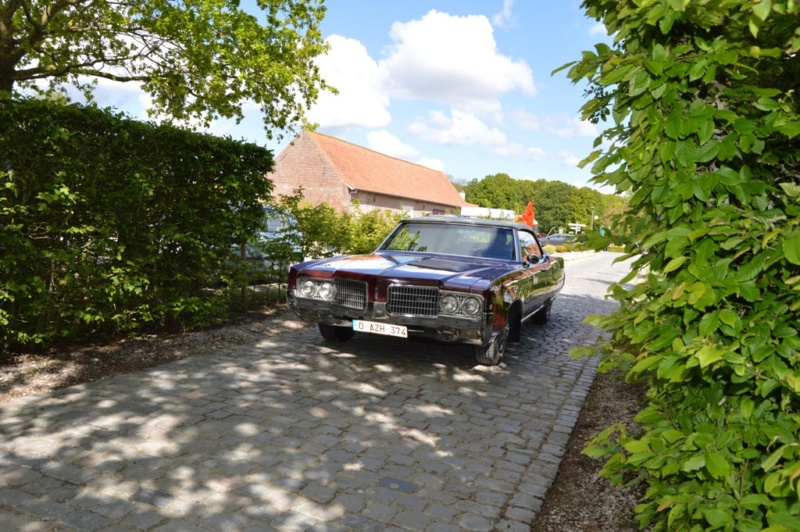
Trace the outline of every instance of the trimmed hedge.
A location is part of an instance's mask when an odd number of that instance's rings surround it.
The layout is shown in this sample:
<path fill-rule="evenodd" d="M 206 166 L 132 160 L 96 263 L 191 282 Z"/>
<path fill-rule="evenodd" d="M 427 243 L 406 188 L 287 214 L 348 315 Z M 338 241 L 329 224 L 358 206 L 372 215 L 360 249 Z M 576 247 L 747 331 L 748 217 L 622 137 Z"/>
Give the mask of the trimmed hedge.
<path fill-rule="evenodd" d="M 263 213 L 260 201 L 267 198 L 273 185 L 263 177 L 273 166 L 272 153 L 265 148 L 163 125 L 138 122 L 120 114 L 78 105 L 60 105 L 38 100 L 0 100 L 0 341 L 5 349 L 51 344 L 55 339 L 75 337 L 92 333 L 129 331 L 151 324 L 191 326 L 205 323 L 227 309 L 227 301 L 208 292 L 209 281 L 230 276 L 230 247 L 258 229 Z"/>

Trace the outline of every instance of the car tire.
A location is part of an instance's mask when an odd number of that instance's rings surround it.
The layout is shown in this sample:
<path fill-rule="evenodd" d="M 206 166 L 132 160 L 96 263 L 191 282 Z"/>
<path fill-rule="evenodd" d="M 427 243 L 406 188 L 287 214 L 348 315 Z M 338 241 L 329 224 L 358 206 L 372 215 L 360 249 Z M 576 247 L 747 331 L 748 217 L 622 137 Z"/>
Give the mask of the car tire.
<path fill-rule="evenodd" d="M 351 327 L 336 326 L 320 323 L 318 325 L 321 334 L 325 340 L 332 342 L 343 342 L 349 340 L 353 337 L 355 331 Z"/>
<path fill-rule="evenodd" d="M 550 316 L 552 304 L 552 300 L 550 300 L 538 311 L 532 316 L 531 321 L 532 323 L 542 325 L 548 323 Z"/>
<path fill-rule="evenodd" d="M 508 339 L 509 342 L 518 343 L 521 339 L 521 314 L 518 302 L 511 309 L 508 315 L 508 320 L 510 325 Z"/>
<path fill-rule="evenodd" d="M 492 343 L 487 346 L 473 346 L 474 354 L 478 364 L 488 366 L 497 366 L 502 360 L 505 353 L 508 341 L 509 328 L 507 324 L 496 336 Z"/>

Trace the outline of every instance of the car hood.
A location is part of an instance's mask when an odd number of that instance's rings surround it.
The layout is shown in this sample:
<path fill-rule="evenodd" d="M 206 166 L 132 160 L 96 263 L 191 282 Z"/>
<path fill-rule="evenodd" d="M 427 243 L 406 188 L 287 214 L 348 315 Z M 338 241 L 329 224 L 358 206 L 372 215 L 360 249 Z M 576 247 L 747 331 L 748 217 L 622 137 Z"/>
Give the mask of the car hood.
<path fill-rule="evenodd" d="M 450 256 L 432 256 L 421 254 L 413 254 L 380 252 L 368 255 L 345 256 L 322 259 L 301 265 L 301 270 L 315 269 L 334 272 L 334 276 L 351 277 L 374 277 L 402 280 L 417 280 L 431 282 L 437 282 L 442 286 L 463 287 L 467 288 L 480 279 L 496 277 L 511 269 L 506 261 L 470 257 Z"/>

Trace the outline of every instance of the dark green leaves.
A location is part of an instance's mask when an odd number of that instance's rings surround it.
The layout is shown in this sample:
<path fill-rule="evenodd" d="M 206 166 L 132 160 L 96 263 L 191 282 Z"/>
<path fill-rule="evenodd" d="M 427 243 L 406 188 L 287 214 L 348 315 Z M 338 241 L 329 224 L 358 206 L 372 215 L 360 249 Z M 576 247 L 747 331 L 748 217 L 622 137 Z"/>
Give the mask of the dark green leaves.
<path fill-rule="evenodd" d="M 620 306 L 614 316 L 597 322 L 612 337 L 604 352 L 606 366 L 616 362 L 629 369 L 628 378 L 648 383 L 650 404 L 638 418 L 644 430 L 638 440 L 619 434 L 620 445 L 612 445 L 601 435 L 593 445 L 610 453 L 603 473 L 615 479 L 636 475 L 650 485 L 638 509 L 642 526 L 673 530 L 799 528 L 797 498 L 800 445 L 797 415 L 800 374 L 798 319 L 800 308 L 800 118 L 797 95 L 800 4 L 786 0 L 728 0 L 721 2 L 587 0 L 584 5 L 617 36 L 614 56 L 572 69 L 573 81 L 585 80 L 603 94 L 586 105 L 596 117 L 608 112 L 621 119 L 603 137 L 612 147 L 595 166 L 597 181 L 631 193 L 631 209 L 619 222 L 617 232 L 626 234 L 637 269 L 649 268 L 648 278 L 634 289 L 612 291 Z"/>

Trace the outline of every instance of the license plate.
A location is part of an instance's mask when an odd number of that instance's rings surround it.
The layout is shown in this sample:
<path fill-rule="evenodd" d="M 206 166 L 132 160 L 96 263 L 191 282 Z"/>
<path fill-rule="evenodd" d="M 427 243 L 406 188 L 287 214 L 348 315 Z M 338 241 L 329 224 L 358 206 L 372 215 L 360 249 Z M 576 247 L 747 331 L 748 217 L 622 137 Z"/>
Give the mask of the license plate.
<path fill-rule="evenodd" d="M 397 325 L 359 320 L 353 320 L 353 328 L 355 331 L 396 337 L 408 338 L 408 331 L 406 326 Z"/>

